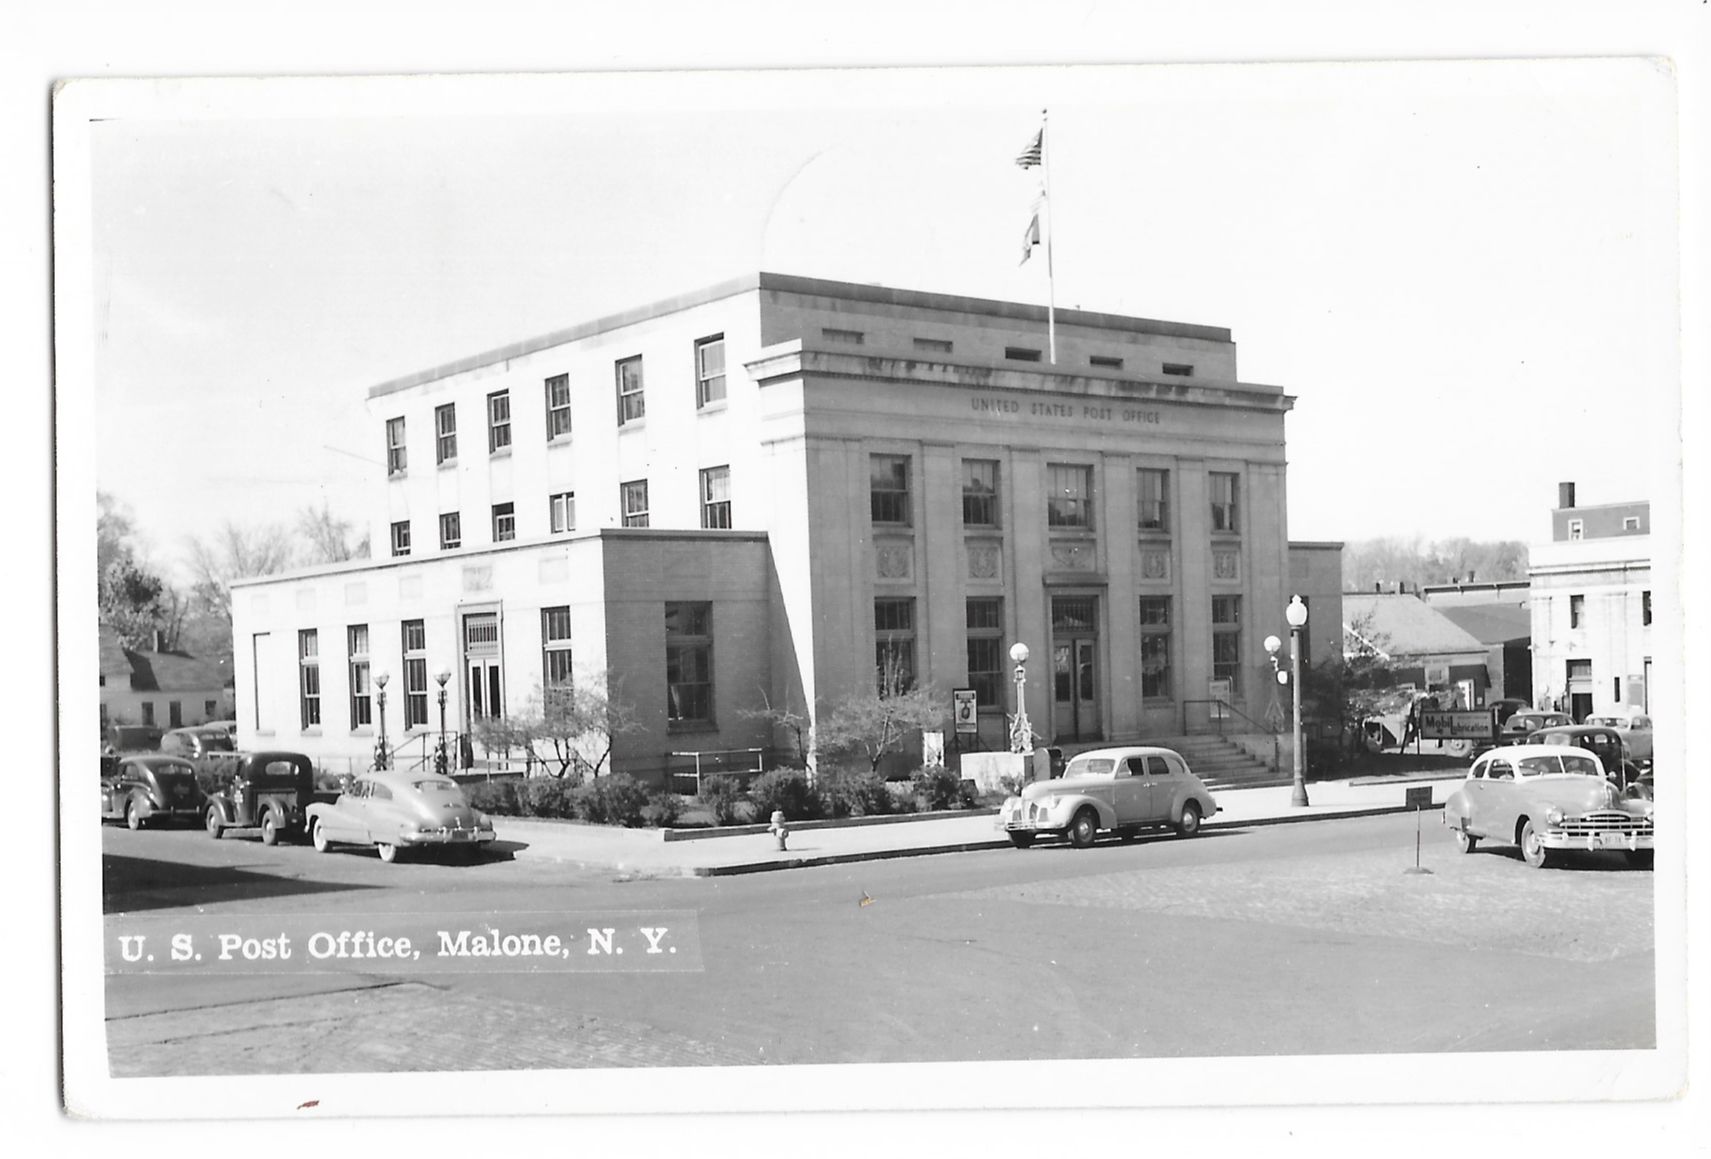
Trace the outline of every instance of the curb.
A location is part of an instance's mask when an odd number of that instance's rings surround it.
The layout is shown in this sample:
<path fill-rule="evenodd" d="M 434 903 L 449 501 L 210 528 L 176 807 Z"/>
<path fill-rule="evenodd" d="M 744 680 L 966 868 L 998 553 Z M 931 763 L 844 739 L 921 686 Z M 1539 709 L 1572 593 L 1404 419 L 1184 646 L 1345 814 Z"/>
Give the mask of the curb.
<path fill-rule="evenodd" d="M 713 866 L 664 866 L 654 869 L 612 863 L 554 859 L 589 867 L 671 876 L 704 878 L 741 875 L 870 861 L 1006 848 L 1011 847 L 1007 836 L 948 844 L 796 857 Z M 1201 829 L 1236 829 L 1370 817 L 1427 810 L 1400 804 L 1295 816 L 1283 815 L 1253 818 L 1246 820 L 1206 821 Z M 1441 810 L 1443 805 L 1435 803 L 1429 809 Z"/>

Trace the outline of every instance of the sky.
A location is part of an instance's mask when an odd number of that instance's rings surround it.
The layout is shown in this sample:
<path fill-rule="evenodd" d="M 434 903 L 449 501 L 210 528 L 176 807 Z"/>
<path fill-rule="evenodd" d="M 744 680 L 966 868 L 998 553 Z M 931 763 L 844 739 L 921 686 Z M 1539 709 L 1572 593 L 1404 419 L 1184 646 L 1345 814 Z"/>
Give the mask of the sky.
<path fill-rule="evenodd" d="M 222 523 L 282 522 L 319 503 L 361 524 L 381 442 L 362 405 L 367 387 L 399 375 L 760 269 L 1096 310 L 1231 328 L 1243 381 L 1281 386 L 1298 400 L 1287 422 L 1291 538 L 1547 539 L 1559 481 L 1575 481 L 1582 505 L 1673 494 L 1679 397 L 1674 83 L 1667 70 L 1640 60 L 671 74 L 226 83 L 188 100 L 156 93 L 92 127 L 89 152 L 97 486 L 128 505 L 152 560 L 181 570 L 188 539 Z M 1040 123 L 1047 108 L 1054 279 L 1018 258 L 1033 188 L 1013 160 Z"/>

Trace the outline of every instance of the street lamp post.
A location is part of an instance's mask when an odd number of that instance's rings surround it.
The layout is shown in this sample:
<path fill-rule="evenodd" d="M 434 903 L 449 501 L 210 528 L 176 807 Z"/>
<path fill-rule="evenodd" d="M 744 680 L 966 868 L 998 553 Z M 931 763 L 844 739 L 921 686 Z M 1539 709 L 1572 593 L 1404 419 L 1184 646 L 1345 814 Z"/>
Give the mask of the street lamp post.
<path fill-rule="evenodd" d="M 389 679 L 389 673 L 382 671 L 375 674 L 373 678 L 376 688 L 376 698 L 379 720 L 379 734 L 374 753 L 374 767 L 378 770 L 389 769 L 391 762 L 387 740 L 385 711 L 386 705 L 386 685 Z"/>
<path fill-rule="evenodd" d="M 1010 752 L 1017 754 L 1027 754 L 1032 752 L 1032 729 L 1025 707 L 1026 665 L 1030 652 L 1026 644 L 1018 642 L 1010 649 L 1010 657 L 1014 663 L 1014 673 L 1016 712 L 1012 720 L 1010 739 Z"/>
<path fill-rule="evenodd" d="M 439 727 L 439 737 L 435 757 L 436 772 L 445 776 L 448 772 L 448 757 L 446 740 L 445 714 L 447 699 L 447 691 L 446 686 L 451 674 L 449 668 L 443 666 L 434 674 L 438 685 Z"/>
<path fill-rule="evenodd" d="M 1307 807 L 1309 802 L 1304 779 L 1304 733 L 1301 704 L 1301 670 L 1302 632 L 1308 620 L 1308 608 L 1298 595 L 1294 595 L 1286 609 L 1285 615 L 1291 631 L 1293 700 L 1294 762 L 1291 807 Z"/>

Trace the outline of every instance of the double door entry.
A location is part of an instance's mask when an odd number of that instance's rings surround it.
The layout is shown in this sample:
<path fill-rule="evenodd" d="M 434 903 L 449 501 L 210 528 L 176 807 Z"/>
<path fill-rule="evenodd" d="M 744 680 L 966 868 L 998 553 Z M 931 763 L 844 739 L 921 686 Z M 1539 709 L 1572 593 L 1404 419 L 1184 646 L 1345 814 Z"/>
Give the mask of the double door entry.
<path fill-rule="evenodd" d="M 1058 596 L 1051 599 L 1052 623 L 1052 667 L 1055 740 L 1089 740 L 1102 738 L 1098 688 L 1097 596 Z"/>

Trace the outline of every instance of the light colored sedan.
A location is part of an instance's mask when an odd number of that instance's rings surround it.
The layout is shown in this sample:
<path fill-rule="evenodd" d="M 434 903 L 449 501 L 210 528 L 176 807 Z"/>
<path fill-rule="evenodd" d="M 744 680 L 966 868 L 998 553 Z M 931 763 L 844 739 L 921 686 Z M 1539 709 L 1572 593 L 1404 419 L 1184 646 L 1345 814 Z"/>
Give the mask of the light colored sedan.
<path fill-rule="evenodd" d="M 1136 746 L 1092 750 L 1072 757 L 1061 778 L 1028 784 L 1019 796 L 1006 800 L 996 821 L 1018 848 L 1025 848 L 1041 835 L 1064 836 L 1079 849 L 1092 845 L 1100 831 L 1114 831 L 1127 840 L 1146 827 L 1172 827 L 1180 836 L 1194 836 L 1203 820 L 1218 811 L 1214 799 L 1180 754 L 1162 747 Z"/>
<path fill-rule="evenodd" d="M 1607 779 L 1598 757 L 1579 746 L 1527 744 L 1494 749 L 1475 760 L 1465 781 L 1446 801 L 1441 820 L 1454 831 L 1459 850 L 1470 854 L 1482 840 L 1518 845 L 1525 863 L 1538 868 L 1548 864 L 1556 850 L 1624 850 L 1631 864 L 1650 867 L 1653 856 L 1653 801 L 1623 796 Z"/>
<path fill-rule="evenodd" d="M 316 850 L 325 853 L 335 844 L 373 845 L 384 862 L 393 862 L 403 848 L 440 846 L 472 849 L 495 839 L 491 820 L 468 803 L 459 785 L 449 777 L 429 772 L 376 771 L 358 777 L 334 801 L 311 804 L 307 811 L 310 838 Z"/>
<path fill-rule="evenodd" d="M 1649 715 L 1636 710 L 1618 710 L 1588 716 L 1583 724 L 1609 727 L 1618 731 L 1627 747 L 1629 758 L 1637 763 L 1648 764 L 1653 760 L 1653 721 Z"/>

